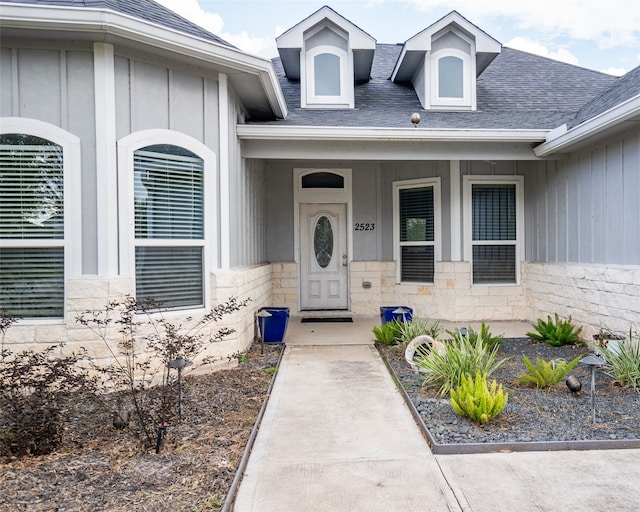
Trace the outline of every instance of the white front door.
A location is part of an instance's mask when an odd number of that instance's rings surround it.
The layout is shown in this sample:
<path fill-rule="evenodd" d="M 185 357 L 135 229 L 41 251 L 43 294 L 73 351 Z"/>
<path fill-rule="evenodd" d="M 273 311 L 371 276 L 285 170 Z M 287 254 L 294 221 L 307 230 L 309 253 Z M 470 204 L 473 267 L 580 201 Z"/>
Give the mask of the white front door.
<path fill-rule="evenodd" d="M 347 309 L 348 305 L 347 208 L 347 204 L 315 204 L 301 203 L 300 208 L 300 272 L 301 294 L 301 310 Z"/>

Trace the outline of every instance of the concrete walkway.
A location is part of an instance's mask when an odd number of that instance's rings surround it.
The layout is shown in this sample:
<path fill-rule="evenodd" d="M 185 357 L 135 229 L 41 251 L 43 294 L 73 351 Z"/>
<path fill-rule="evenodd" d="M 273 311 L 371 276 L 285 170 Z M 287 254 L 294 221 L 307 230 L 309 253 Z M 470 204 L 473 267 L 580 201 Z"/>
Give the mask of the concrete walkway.
<path fill-rule="evenodd" d="M 235 501 L 234 512 L 389 511 L 558 511 L 562 510 L 635 512 L 640 510 L 640 493 L 636 490 L 640 477 L 640 450 L 572 452 L 497 453 L 481 455 L 432 455 L 372 343 L 371 329 L 380 319 L 358 319 L 352 324 L 301 324 L 300 319 L 292 318 L 286 338 L 287 347 L 273 391 Z M 530 325 L 518 323 L 500 325 L 491 323 L 492 333 L 507 332 L 508 336 L 522 336 Z"/>

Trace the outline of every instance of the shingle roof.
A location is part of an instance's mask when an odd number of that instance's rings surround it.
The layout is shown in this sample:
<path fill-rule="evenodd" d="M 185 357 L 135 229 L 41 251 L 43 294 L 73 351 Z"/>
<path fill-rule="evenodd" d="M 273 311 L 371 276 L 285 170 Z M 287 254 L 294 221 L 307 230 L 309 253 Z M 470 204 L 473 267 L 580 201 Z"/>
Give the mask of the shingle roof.
<path fill-rule="evenodd" d="M 611 87 L 617 79 L 611 76 L 505 47 L 477 80 L 477 110 L 472 112 L 450 112 L 424 111 L 411 84 L 394 83 L 389 79 L 401 49 L 401 45 L 377 44 L 370 81 L 355 86 L 355 110 L 319 109 L 300 109 L 300 83 L 286 79 L 279 59 L 272 60 L 288 106 L 289 114 L 286 120 L 273 121 L 268 124 L 316 126 L 379 127 L 411 127 L 410 118 L 412 112 L 420 111 L 422 118 L 419 128 L 514 129 L 552 129 L 573 119 L 582 106 Z"/>
<path fill-rule="evenodd" d="M 12 3 L 84 8 L 108 10 L 126 15 L 171 29 L 229 47 L 236 48 L 229 43 L 152 0 L 3 0 L 1 2 Z"/>
<path fill-rule="evenodd" d="M 587 120 L 592 118 L 631 98 L 640 94 L 640 65 L 623 76 L 616 80 L 612 86 L 589 102 L 582 107 L 568 125 L 569 129 Z"/>

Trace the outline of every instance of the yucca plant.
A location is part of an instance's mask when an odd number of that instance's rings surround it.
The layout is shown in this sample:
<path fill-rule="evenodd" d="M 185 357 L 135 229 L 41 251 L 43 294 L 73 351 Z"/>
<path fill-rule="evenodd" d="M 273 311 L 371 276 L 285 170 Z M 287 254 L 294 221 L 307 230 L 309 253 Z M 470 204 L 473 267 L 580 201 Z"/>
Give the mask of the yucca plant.
<path fill-rule="evenodd" d="M 582 356 L 577 357 L 569 363 L 562 359 L 555 359 L 546 361 L 537 357 L 535 365 L 528 359 L 526 355 L 523 355 L 523 361 L 528 373 L 517 376 L 517 383 L 542 389 L 556 385 L 577 365 Z"/>
<path fill-rule="evenodd" d="M 400 325 L 403 321 L 391 321 L 381 325 L 377 325 L 372 328 L 373 334 L 374 332 L 375 340 L 379 343 L 387 345 L 394 345 L 398 342 L 400 335 Z"/>
<path fill-rule="evenodd" d="M 613 346 L 602 347 L 597 345 L 595 347 L 596 352 L 606 360 L 605 372 L 614 378 L 617 383 L 626 387 L 632 387 L 635 391 L 640 391 L 640 337 L 634 337 L 630 329 L 628 339 Z"/>
<path fill-rule="evenodd" d="M 487 423 L 493 418 L 497 416 L 504 408 L 508 400 L 508 393 L 503 392 L 502 384 L 498 385 L 496 380 L 492 380 L 490 389 L 487 383 L 487 376 L 481 373 L 477 373 L 475 379 L 467 375 L 463 376 L 461 384 L 450 392 L 451 397 L 450 402 L 452 407 L 457 414 L 468 417 L 473 420 L 483 424 Z"/>
<path fill-rule="evenodd" d="M 414 359 L 416 365 L 424 370 L 425 377 L 422 386 L 431 387 L 438 387 L 438 396 L 445 396 L 449 394 L 450 390 L 461 385 L 463 377 L 479 373 L 488 376 L 503 364 L 506 359 L 496 361 L 498 346 L 489 347 L 480 334 L 473 339 L 455 332 L 452 339 L 444 343 L 444 350 L 440 351 L 433 350 L 417 353 Z"/>
<path fill-rule="evenodd" d="M 427 335 L 436 340 L 440 334 L 440 326 L 438 320 L 431 322 L 428 318 L 413 317 L 412 322 L 399 322 L 399 334 L 400 342 L 405 345 L 418 336 L 423 335 Z"/>
<path fill-rule="evenodd" d="M 572 323 L 571 316 L 566 320 L 561 319 L 557 313 L 555 313 L 555 322 L 549 315 L 546 322 L 538 317 L 537 322 L 533 326 L 537 332 L 527 332 L 526 335 L 530 338 L 537 341 L 543 341 L 551 345 L 556 346 L 579 344 L 583 343 L 580 337 L 582 331 L 582 327 L 577 327 Z"/>

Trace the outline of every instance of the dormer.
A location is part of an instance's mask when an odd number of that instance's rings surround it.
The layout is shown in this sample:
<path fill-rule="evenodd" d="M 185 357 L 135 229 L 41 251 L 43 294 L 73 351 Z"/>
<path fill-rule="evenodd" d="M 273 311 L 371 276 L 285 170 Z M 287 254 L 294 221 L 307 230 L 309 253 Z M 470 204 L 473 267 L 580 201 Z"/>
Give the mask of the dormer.
<path fill-rule="evenodd" d="M 426 29 L 406 41 L 393 71 L 392 78 L 393 82 L 411 82 L 425 110 L 463 111 L 476 110 L 476 79 L 501 51 L 501 44 L 456 12 L 453 11 Z"/>
<path fill-rule="evenodd" d="M 302 108 L 345 109 L 354 108 L 354 84 L 369 81 L 376 43 L 372 37 L 328 7 L 326 5 L 300 23 L 279 36 L 276 42 L 287 79 L 300 81 Z"/>

